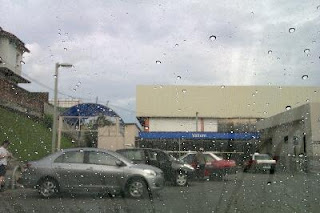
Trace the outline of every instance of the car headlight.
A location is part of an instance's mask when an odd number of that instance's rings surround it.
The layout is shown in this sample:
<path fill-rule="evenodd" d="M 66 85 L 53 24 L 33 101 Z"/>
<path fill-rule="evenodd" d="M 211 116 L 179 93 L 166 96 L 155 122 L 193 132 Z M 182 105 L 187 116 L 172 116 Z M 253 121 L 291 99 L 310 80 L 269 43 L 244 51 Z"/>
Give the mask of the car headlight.
<path fill-rule="evenodd" d="M 157 174 L 155 171 L 151 170 L 144 170 L 146 174 L 152 176 L 156 176 Z"/>

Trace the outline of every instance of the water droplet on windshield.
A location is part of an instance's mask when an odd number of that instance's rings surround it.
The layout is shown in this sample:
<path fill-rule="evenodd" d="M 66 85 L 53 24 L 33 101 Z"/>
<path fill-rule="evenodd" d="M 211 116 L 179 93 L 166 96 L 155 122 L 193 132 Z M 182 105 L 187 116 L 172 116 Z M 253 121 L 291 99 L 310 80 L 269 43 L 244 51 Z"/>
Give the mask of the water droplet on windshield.
<path fill-rule="evenodd" d="M 24 61 L 20 61 L 20 64 L 25 64 L 25 62 Z"/>
<path fill-rule="evenodd" d="M 320 9 L 320 5 L 318 5 L 317 7 L 318 11 Z"/>
<path fill-rule="evenodd" d="M 291 106 L 287 105 L 289 106 L 285 106 L 287 107 L 284 109 L 289 110 L 291 109 Z"/>
<path fill-rule="evenodd" d="M 185 89 L 183 89 L 182 92 L 185 93 L 188 91 Z"/>
<path fill-rule="evenodd" d="M 216 36 L 212 35 L 208 38 L 212 41 L 215 41 L 216 40 Z"/>
<path fill-rule="evenodd" d="M 157 60 L 156 63 L 157 64 L 161 64 L 161 61 Z"/>
<path fill-rule="evenodd" d="M 65 51 L 67 51 L 67 48 L 64 48 Z"/>
<path fill-rule="evenodd" d="M 177 76 L 177 80 L 181 80 L 181 76 Z"/>
<path fill-rule="evenodd" d="M 304 53 L 309 54 L 310 53 L 310 49 L 306 49 L 305 48 Z"/>
<path fill-rule="evenodd" d="M 179 45 L 180 44 L 175 44 L 175 47 L 178 47 Z"/>
<path fill-rule="evenodd" d="M 226 87 L 224 86 L 223 84 L 221 87 L 222 89 Z"/>
<path fill-rule="evenodd" d="M 296 29 L 294 28 L 289 28 L 289 33 L 291 33 L 295 32 Z"/>
<path fill-rule="evenodd" d="M 53 75 L 54 78 L 57 78 L 57 75 Z"/>
<path fill-rule="evenodd" d="M 308 79 L 308 75 L 303 75 L 302 78 L 304 80 Z"/>
<path fill-rule="evenodd" d="M 269 49 L 268 54 L 272 54 L 272 50 L 270 50 Z"/>

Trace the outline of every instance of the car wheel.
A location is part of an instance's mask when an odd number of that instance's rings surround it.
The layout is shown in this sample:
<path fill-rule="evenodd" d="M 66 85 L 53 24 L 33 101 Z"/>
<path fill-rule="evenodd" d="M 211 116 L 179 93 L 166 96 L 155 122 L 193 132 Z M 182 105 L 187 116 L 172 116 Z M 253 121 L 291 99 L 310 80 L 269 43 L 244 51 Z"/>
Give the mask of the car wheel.
<path fill-rule="evenodd" d="M 135 198 L 141 198 L 145 197 L 148 193 L 148 189 L 146 184 L 144 180 L 140 178 L 134 178 L 129 181 L 126 188 L 126 194 L 128 197 Z"/>
<path fill-rule="evenodd" d="M 39 194 L 44 197 L 47 198 L 51 197 L 55 195 L 59 192 L 58 184 L 57 181 L 52 178 L 46 178 L 42 180 L 39 185 Z"/>
<path fill-rule="evenodd" d="M 177 186 L 186 186 L 188 182 L 187 174 L 183 172 L 179 172 L 176 174 L 175 183 Z"/>

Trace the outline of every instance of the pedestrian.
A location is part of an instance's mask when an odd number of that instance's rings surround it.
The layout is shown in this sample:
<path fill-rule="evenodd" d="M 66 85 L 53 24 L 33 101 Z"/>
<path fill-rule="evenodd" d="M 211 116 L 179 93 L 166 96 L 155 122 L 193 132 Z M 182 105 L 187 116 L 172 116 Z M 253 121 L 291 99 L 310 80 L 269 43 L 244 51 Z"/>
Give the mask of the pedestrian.
<path fill-rule="evenodd" d="M 197 177 L 202 180 L 204 179 L 205 166 L 206 162 L 205 157 L 203 153 L 204 151 L 205 150 L 201 147 L 196 154 L 195 159 L 196 166 L 197 170 Z"/>
<path fill-rule="evenodd" d="M 5 140 L 4 142 L 3 140 L 2 146 L 0 148 L 0 191 L 2 191 L 4 190 L 5 182 L 5 176 L 8 162 L 8 158 L 11 158 L 12 156 L 12 155 L 7 149 L 10 144 L 11 143 L 7 140 Z"/>

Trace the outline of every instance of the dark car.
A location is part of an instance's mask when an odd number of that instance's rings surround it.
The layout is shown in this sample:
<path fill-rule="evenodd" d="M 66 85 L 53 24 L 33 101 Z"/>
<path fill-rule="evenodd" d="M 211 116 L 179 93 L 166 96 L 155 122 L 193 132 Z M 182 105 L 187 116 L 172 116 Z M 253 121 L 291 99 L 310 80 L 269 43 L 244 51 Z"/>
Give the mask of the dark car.
<path fill-rule="evenodd" d="M 154 166 L 160 168 L 164 172 L 164 176 L 165 180 L 170 181 L 179 186 L 186 186 L 190 177 L 193 176 L 194 168 L 188 164 L 186 164 L 176 159 L 163 150 L 156 149 L 140 148 L 133 148 L 129 149 L 121 149 L 116 151 L 123 155 L 127 158 L 138 164 L 146 164 Z"/>

